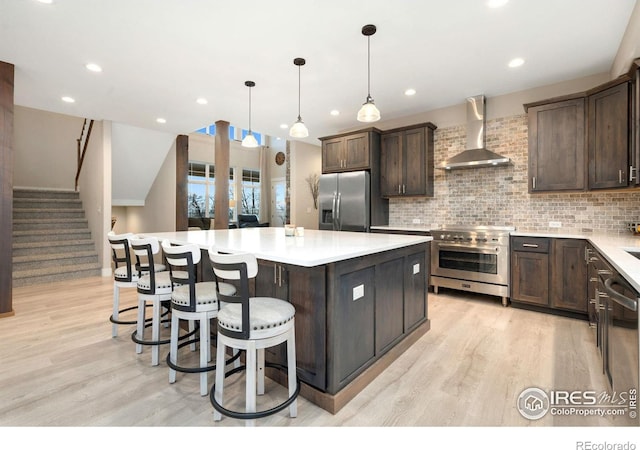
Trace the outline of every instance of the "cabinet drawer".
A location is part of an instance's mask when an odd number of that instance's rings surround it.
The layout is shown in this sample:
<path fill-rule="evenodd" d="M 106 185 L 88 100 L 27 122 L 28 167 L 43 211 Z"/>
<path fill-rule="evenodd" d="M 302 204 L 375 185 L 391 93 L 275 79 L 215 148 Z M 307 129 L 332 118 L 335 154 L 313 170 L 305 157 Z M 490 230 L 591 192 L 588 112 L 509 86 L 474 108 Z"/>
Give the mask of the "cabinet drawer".
<path fill-rule="evenodd" d="M 518 237 L 513 237 L 511 243 L 511 250 L 514 251 L 535 252 L 538 253 L 548 253 L 549 249 L 549 238 Z"/>

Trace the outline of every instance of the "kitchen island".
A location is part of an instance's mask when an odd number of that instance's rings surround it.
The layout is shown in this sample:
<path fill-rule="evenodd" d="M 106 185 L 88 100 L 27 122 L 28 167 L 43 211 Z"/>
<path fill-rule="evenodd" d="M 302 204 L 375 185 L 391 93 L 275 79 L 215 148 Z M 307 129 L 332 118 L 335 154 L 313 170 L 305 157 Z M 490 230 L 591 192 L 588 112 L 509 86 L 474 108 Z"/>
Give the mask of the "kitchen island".
<path fill-rule="evenodd" d="M 284 228 L 265 228 L 149 233 L 141 234 L 168 240 L 174 244 L 195 243 L 203 250 L 199 276 L 204 280 L 212 277 L 207 251 L 211 245 L 223 252 L 251 252 L 258 258 L 259 272 L 253 287 L 255 295 L 284 298 L 296 307 L 296 349 L 298 376 L 303 383 L 301 395 L 331 413 L 339 410 L 430 328 L 427 304 L 430 237 L 383 234 L 305 230 L 303 236 L 285 236 Z M 267 361 L 282 363 L 284 347 L 267 353 Z M 278 371 L 269 375 L 280 381 Z"/>

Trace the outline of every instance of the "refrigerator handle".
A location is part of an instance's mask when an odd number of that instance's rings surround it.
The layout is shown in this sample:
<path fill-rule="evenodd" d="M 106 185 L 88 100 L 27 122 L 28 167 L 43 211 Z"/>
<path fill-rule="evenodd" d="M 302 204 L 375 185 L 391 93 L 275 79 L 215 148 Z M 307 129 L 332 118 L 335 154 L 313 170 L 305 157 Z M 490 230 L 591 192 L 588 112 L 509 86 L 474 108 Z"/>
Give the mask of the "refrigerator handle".
<path fill-rule="evenodd" d="M 334 231 L 336 228 L 336 199 L 337 193 L 335 192 L 333 193 L 332 202 L 332 227 Z"/>
<path fill-rule="evenodd" d="M 341 212 L 341 194 L 339 191 L 337 199 L 337 211 L 338 231 L 341 231 L 341 220 L 340 216 Z"/>

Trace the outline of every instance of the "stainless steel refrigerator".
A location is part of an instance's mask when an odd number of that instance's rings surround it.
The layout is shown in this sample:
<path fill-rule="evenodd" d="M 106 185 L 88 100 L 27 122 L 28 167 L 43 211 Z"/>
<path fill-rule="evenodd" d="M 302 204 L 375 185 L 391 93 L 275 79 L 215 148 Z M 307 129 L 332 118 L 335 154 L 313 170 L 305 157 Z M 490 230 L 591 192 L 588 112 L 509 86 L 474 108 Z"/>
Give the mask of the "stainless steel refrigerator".
<path fill-rule="evenodd" d="M 321 175 L 319 182 L 318 207 L 319 211 L 319 229 L 323 230 L 346 231 L 359 231 L 368 232 L 371 224 L 371 191 L 370 174 L 366 171 L 334 173 Z"/>

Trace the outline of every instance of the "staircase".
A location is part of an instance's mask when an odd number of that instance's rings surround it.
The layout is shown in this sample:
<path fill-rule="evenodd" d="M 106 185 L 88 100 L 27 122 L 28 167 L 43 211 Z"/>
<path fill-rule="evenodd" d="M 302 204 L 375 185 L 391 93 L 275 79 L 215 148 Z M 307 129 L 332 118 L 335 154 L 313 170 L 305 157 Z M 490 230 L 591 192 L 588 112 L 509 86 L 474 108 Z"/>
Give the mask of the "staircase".
<path fill-rule="evenodd" d="M 101 275 L 101 268 L 97 253 L 78 192 L 35 189 L 17 189 L 13 190 L 13 287 L 23 286 L 62 280 Z"/>

